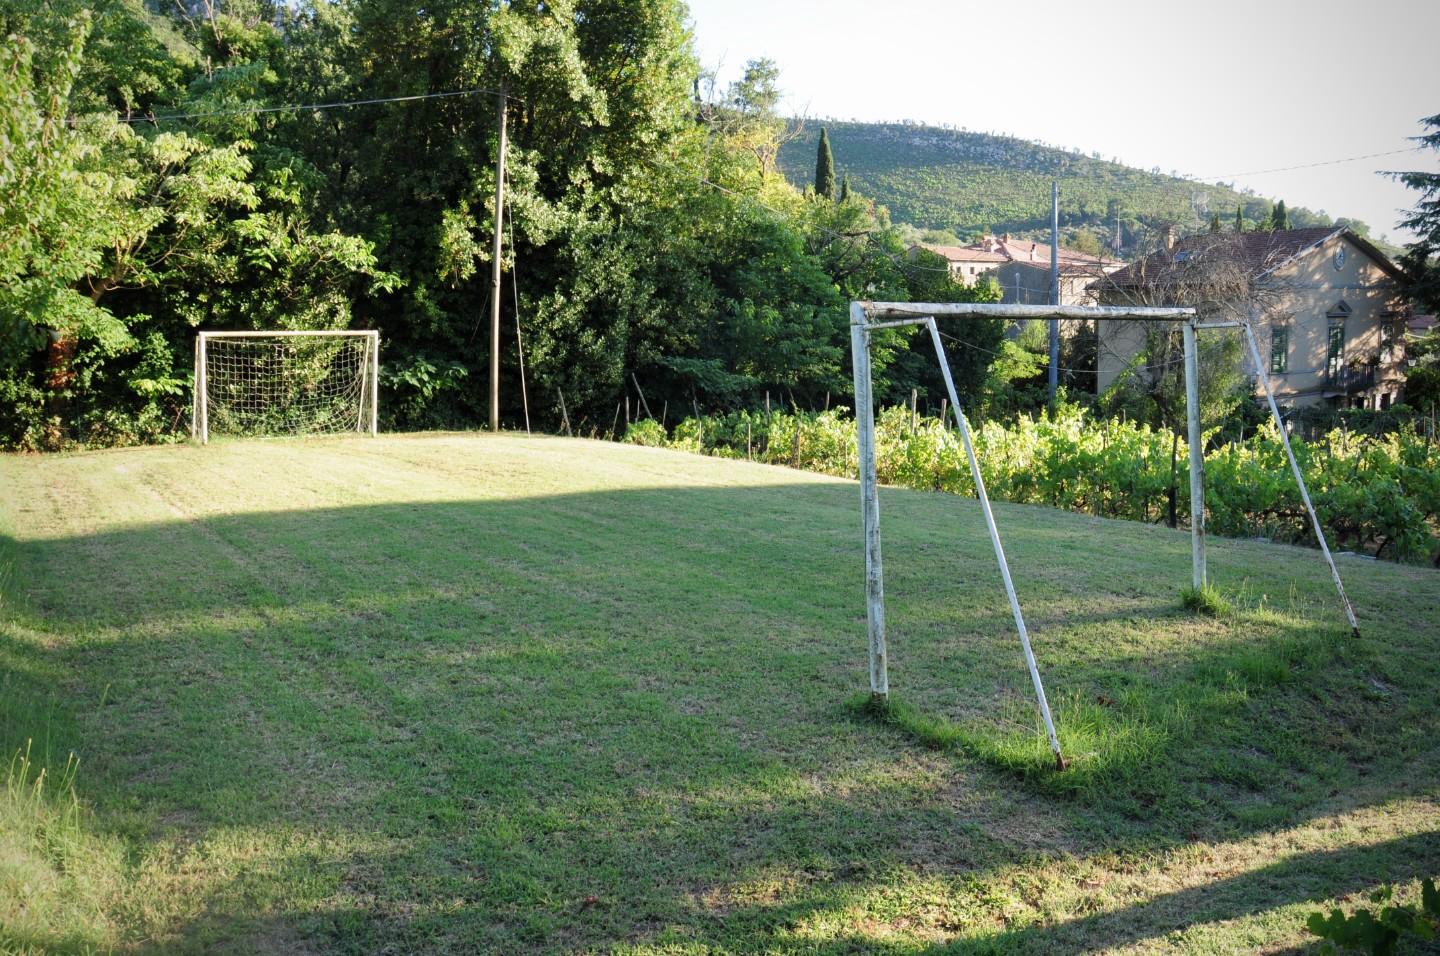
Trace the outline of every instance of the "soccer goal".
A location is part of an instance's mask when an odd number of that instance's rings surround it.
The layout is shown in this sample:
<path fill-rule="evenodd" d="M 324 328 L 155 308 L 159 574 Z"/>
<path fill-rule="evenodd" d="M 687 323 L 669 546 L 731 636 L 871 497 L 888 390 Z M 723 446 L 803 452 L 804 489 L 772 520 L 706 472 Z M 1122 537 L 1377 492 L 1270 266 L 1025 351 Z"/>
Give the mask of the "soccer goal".
<path fill-rule="evenodd" d="M 201 332 L 195 343 L 195 376 L 192 436 L 205 444 L 212 434 L 244 436 L 314 435 L 347 432 L 378 433 L 378 369 L 379 337 L 376 331 Z"/>
<path fill-rule="evenodd" d="M 1207 584 L 1204 526 L 1203 445 L 1199 413 L 1196 335 L 1201 329 L 1243 329 L 1256 369 L 1262 368 L 1251 322 L 1201 322 L 1194 308 L 1166 307 L 1044 306 L 958 303 L 851 302 L 850 313 L 864 548 L 871 694 L 888 700 L 889 687 L 875 439 L 875 424 L 870 361 L 870 333 L 877 329 L 919 325 L 928 328 L 966 455 L 1047 736 L 1059 770 L 1066 766 L 1028 631 L 982 477 L 967 420 L 960 405 L 936 319 L 1099 319 L 1181 323 L 1187 398 L 1191 504 L 1192 586 L 1200 588 Z M 1358 625 L 1296 461 L 1266 375 L 1259 376 L 1321 549 L 1353 633 L 1358 636 Z"/>

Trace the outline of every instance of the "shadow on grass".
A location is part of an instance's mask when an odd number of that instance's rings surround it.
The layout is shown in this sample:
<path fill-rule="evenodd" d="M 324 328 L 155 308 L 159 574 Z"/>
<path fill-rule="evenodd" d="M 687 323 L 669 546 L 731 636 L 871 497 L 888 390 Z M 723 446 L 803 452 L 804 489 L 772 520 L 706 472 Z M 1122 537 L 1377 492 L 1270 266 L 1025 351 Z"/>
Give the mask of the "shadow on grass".
<path fill-rule="evenodd" d="M 61 701 L 87 769 L 80 780 L 102 826 L 122 821 L 132 836 L 188 839 L 273 823 L 333 835 L 338 861 L 333 881 L 275 904 L 297 914 L 322 912 L 334 896 L 370 902 L 295 923 L 354 949 L 443 938 L 458 946 L 579 948 L 649 938 L 671 923 L 733 946 L 835 901 L 714 913 L 707 892 L 770 872 L 836 887 L 879 886 L 885 868 L 984 874 L 1026 853 L 1143 852 L 1207 835 L 1292 823 L 1334 809 L 1333 795 L 1363 778 L 1387 775 L 1374 800 L 1432 791 L 1434 745 L 1386 736 L 1401 692 L 1424 725 L 1437 716 L 1425 667 L 1396 682 L 1389 701 L 1360 696 L 1369 647 L 1337 648 L 1324 624 L 1221 622 L 1154 655 L 1133 641 L 1133 614 L 1081 611 L 1085 648 L 1048 675 L 1063 734 L 1083 731 L 1097 757 L 1067 737 L 1081 763 L 1068 776 L 1026 771 L 1037 746 L 1025 674 L 983 536 L 960 536 L 946 523 L 976 521 L 972 503 L 937 496 L 887 497 L 886 544 L 892 585 L 893 681 L 922 714 L 944 714 L 954 698 L 979 700 L 962 720 L 970 750 L 1007 774 L 955 759 L 940 769 L 890 734 L 840 717 L 840 705 L 864 680 L 865 639 L 853 487 L 803 484 L 780 487 L 635 490 L 514 500 L 395 504 L 179 521 L 18 545 L 30 618 L 58 635 L 45 643 L 14 635 L 0 645 L 20 716 L 48 696 Z M 1037 509 L 1003 527 L 1028 612 L 1062 621 L 1089 558 L 1053 553 L 1048 524 L 1068 517 Z M 1155 573 L 1155 555 L 1118 546 L 1109 573 L 1125 580 L 1133 600 L 1174 602 L 1173 581 Z M 978 606 L 986 639 L 956 638 L 946 631 L 955 604 Z M 1109 944 L 1136 938 L 1119 917 L 1095 916 L 1083 934 Z M 1247 875 L 1230 884 L 1254 911 L 1286 900 Z M 195 931 L 223 938 L 245 910 L 215 902 L 214 928 Z M 1016 943 L 1059 946 L 1060 936 L 1026 929 Z M 1178 897 L 1226 908 L 1231 889 Z M 983 587 L 955 583 L 954 568 L 985 572 Z M 939 540 L 944 552 L 922 563 L 904 558 Z M 131 806 L 152 814 L 137 828 Z"/>
<path fill-rule="evenodd" d="M 1032 923 L 1016 929 L 983 935 L 967 933 L 965 938 L 931 946 L 885 939 L 886 927 L 877 927 L 877 934 L 816 941 L 804 947 L 807 953 L 944 954 L 1075 953 L 1137 944 L 1206 924 L 1235 920 L 1293 904 L 1319 903 L 1325 899 L 1367 891 L 1375 886 L 1382 871 L 1386 880 L 1405 881 L 1425 877 L 1440 867 L 1440 844 L 1435 833 L 1425 833 L 1360 847 L 1296 854 L 1274 864 L 1156 897 L 1145 902 L 1054 923 Z M 748 926 L 759 940 L 773 939 L 778 932 L 805 925 L 826 909 L 823 903 L 801 902 L 781 907 L 762 907 L 731 914 L 728 918 Z M 952 932 L 963 933 L 967 927 L 955 925 Z M 764 951 L 766 943 L 755 944 L 754 951 Z"/>

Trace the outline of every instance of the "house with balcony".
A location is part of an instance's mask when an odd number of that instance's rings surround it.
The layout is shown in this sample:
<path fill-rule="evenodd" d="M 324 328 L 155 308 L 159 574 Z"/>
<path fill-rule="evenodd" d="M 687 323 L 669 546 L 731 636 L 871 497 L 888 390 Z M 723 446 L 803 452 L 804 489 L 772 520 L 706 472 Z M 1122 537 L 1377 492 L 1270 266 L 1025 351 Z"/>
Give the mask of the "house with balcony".
<path fill-rule="evenodd" d="M 1253 315 L 1264 368 L 1246 371 L 1267 377 L 1278 402 L 1293 406 L 1322 403 L 1340 407 L 1386 408 L 1403 400 L 1405 370 L 1404 343 L 1408 312 L 1400 295 L 1404 273 L 1370 242 L 1348 230 L 1330 227 L 1262 232 L 1206 234 L 1176 240 L 1168 234 L 1160 250 L 1090 285 L 1101 305 L 1193 305 L 1214 319 L 1235 319 Z M 1146 373 L 1135 367 L 1135 358 L 1142 348 L 1147 331 L 1137 322 L 1098 321 L 1097 389 L 1103 393 L 1122 375 Z"/>

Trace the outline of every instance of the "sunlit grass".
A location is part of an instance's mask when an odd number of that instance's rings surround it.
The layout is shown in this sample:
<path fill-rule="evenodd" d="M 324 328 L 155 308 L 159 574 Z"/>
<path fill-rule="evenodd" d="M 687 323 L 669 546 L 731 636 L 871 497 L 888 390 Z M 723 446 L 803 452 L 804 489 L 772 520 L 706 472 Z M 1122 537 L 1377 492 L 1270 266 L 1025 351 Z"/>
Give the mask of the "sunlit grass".
<path fill-rule="evenodd" d="M 858 493 L 853 483 L 758 465 L 586 441 L 437 435 L 339 441 L 235 443 L 0 460 L 0 568 L 12 565 L 0 602 L 0 747 L 14 755 L 33 737 L 26 786 L 45 768 L 43 798 L 0 820 L 0 836 L 49 877 L 4 945 L 34 950 L 194 952 L 918 952 L 943 943 L 961 952 L 1104 949 L 1183 939 L 1183 949 L 1230 951 L 1303 941 L 1290 909 L 1440 865 L 1436 812 L 1440 578 L 1425 569 L 1368 563 L 1342 569 L 1366 627 L 1361 641 L 1348 637 L 1326 572 L 1309 551 L 1236 541 L 1211 542 L 1211 573 L 1231 607 L 1218 617 L 1184 612 L 1174 595 L 1189 573 L 1189 539 L 1170 530 L 1006 504 L 995 507 L 1069 767 L 1055 770 L 979 512 L 964 498 L 882 490 L 892 704 L 868 714 Z M 56 787 L 72 752 L 80 773 Z"/>

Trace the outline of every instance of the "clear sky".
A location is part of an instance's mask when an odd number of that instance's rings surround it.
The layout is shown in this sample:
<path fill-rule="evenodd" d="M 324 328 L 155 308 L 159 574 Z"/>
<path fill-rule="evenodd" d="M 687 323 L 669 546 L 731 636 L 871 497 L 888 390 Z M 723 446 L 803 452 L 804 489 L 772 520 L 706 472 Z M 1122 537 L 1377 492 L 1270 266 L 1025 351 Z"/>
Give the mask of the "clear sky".
<path fill-rule="evenodd" d="M 1440 169 L 1434 149 L 1283 172 L 1256 172 L 1410 148 L 1421 117 L 1440 114 L 1440 0 L 1195 0 L 1186 4 L 1135 0 L 1083 3 L 946 0 L 690 0 L 696 48 L 705 67 L 719 69 L 722 86 L 737 77 L 749 59 L 768 57 L 778 62 L 788 112 L 819 118 L 917 121 L 1003 133 L 1116 158 L 1128 165 L 1227 181 L 1297 205 L 1366 220 L 1375 233 L 1400 243 L 1409 238 L 1394 223 L 1419 195 L 1375 172 L 1384 169 Z M 844 167 L 843 142 L 835 142 L 836 162 Z"/>

